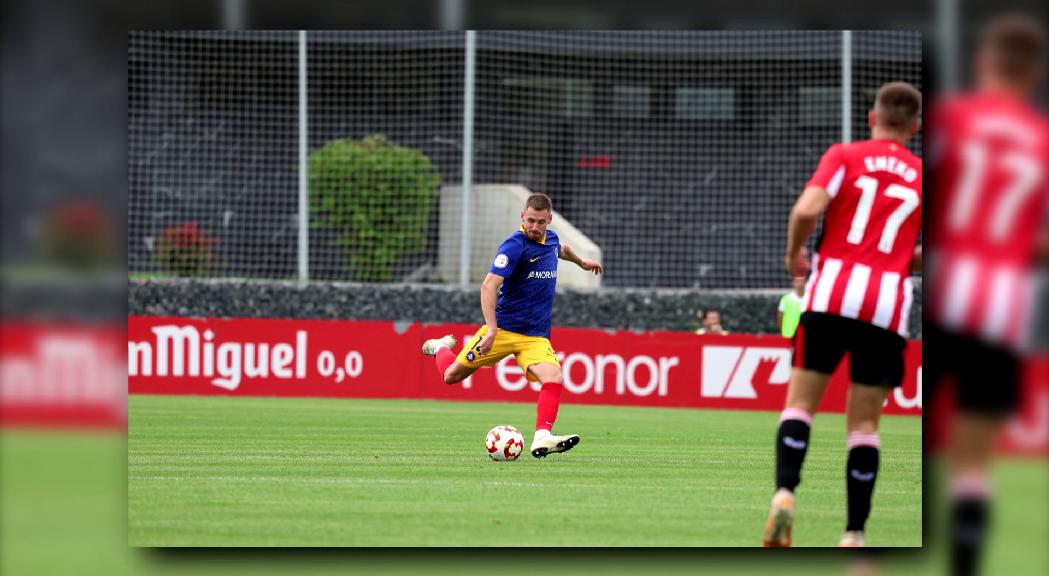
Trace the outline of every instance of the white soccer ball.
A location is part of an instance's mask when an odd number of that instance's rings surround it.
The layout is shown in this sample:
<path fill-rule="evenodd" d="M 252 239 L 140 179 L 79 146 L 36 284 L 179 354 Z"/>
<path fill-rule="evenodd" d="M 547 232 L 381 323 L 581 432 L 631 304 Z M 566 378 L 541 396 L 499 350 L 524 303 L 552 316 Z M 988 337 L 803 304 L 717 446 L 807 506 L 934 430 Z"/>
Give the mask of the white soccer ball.
<path fill-rule="evenodd" d="M 486 437 L 485 445 L 489 455 L 493 460 L 500 461 L 512 461 L 517 459 L 523 451 L 523 436 L 519 430 L 512 426 L 506 425 L 499 425 L 490 430 Z"/>

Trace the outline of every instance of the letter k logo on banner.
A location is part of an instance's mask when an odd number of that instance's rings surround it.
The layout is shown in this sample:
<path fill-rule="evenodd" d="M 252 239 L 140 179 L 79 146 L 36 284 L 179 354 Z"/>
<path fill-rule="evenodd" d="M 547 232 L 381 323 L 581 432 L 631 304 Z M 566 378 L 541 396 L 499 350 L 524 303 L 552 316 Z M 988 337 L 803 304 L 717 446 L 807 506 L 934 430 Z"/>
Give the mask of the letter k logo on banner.
<path fill-rule="evenodd" d="M 701 395 L 705 397 L 750 399 L 757 398 L 756 386 L 760 388 L 767 385 L 780 385 L 788 383 L 791 366 L 791 350 L 786 348 L 725 346 L 704 346 L 702 355 L 703 361 L 702 368 Z"/>

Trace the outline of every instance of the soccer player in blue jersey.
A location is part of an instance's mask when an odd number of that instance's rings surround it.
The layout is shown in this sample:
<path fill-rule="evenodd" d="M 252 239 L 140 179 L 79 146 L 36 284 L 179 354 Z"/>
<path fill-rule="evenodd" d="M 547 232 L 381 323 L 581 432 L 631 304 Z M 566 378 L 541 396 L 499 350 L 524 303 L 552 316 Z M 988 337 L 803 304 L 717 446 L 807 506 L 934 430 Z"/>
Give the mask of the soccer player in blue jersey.
<path fill-rule="evenodd" d="M 603 268 L 597 261 L 581 258 L 548 227 L 552 220 L 552 201 L 544 194 L 534 194 L 528 197 L 521 215 L 522 227 L 502 243 L 481 288 L 481 308 L 486 323 L 456 356 L 451 350 L 458 343 L 452 335 L 426 341 L 422 348 L 424 355 L 436 356 L 436 365 L 446 384 L 460 383 L 479 368 L 496 364 L 512 353 L 528 380 L 542 383 L 537 406 L 536 431 L 531 447 L 531 454 L 537 458 L 571 449 L 581 440 L 578 435 L 553 435 L 551 431 L 557 415 L 563 383 L 562 371 L 549 339 L 553 304 L 559 259 L 566 260 L 593 274 L 603 274 Z"/>

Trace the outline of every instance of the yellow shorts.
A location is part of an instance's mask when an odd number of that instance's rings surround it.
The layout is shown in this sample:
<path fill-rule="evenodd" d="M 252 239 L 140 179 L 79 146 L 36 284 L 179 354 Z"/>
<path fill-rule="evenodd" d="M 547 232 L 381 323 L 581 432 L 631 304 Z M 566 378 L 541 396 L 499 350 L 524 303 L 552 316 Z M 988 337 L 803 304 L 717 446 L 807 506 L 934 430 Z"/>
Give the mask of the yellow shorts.
<path fill-rule="evenodd" d="M 513 354 L 518 365 L 525 373 L 526 379 L 534 381 L 540 380 L 527 370 L 531 365 L 541 363 L 548 363 L 561 367 L 548 338 L 542 337 L 528 336 L 500 329 L 497 334 L 491 350 L 485 355 L 480 355 L 476 348 L 488 330 L 486 325 L 481 327 L 473 337 L 466 343 L 456 359 L 459 363 L 469 368 L 476 368 L 494 366 L 507 356 Z"/>

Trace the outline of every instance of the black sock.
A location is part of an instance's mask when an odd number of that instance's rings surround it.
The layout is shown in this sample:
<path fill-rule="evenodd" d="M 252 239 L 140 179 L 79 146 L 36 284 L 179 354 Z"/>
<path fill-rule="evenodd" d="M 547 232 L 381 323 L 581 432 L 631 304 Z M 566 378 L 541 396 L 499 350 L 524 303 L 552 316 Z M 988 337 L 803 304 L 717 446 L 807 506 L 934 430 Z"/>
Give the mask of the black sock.
<path fill-rule="evenodd" d="M 778 431 L 776 441 L 776 489 L 783 488 L 793 491 L 800 482 L 800 472 L 808 447 L 810 432 L 810 426 L 801 420 L 789 419 L 781 422 Z"/>
<path fill-rule="evenodd" d="M 981 552 L 984 544 L 989 515 L 989 504 L 986 499 L 969 497 L 954 501 L 952 506 L 951 529 L 951 575 L 971 575 L 979 572 L 978 567 Z"/>
<path fill-rule="evenodd" d="M 861 445 L 851 448 L 848 453 L 846 470 L 847 480 L 848 522 L 846 530 L 851 531 L 862 531 L 870 512 L 871 500 L 876 480 L 879 463 L 879 449 L 872 446 Z"/>

